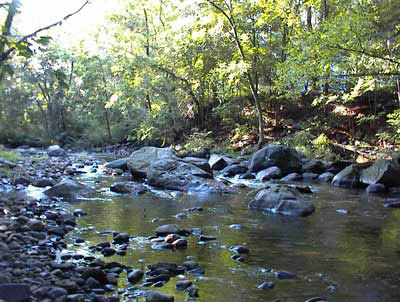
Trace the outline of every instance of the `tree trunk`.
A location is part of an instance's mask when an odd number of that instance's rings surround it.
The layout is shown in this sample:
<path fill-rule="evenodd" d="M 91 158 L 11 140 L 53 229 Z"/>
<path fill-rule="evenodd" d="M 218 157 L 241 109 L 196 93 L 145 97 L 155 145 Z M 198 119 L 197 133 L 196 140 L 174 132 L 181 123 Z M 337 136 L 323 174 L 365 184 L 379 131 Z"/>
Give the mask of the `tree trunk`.
<path fill-rule="evenodd" d="M 111 130 L 109 113 L 107 109 L 106 108 L 104 112 L 106 121 L 108 135 L 109 137 L 110 142 L 112 142 L 112 137 Z"/>

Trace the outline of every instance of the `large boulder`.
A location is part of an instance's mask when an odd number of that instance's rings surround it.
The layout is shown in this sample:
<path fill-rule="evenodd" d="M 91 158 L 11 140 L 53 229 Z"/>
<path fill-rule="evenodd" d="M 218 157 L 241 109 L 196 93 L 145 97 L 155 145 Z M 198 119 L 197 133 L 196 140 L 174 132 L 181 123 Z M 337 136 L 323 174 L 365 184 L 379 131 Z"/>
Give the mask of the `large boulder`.
<path fill-rule="evenodd" d="M 128 158 L 124 158 L 122 159 L 118 159 L 110 162 L 105 165 L 106 168 L 113 169 L 120 169 L 127 172 L 128 168 L 127 164 Z"/>
<path fill-rule="evenodd" d="M 313 204 L 301 190 L 293 186 L 278 184 L 274 184 L 266 187 L 258 192 L 254 198 L 248 205 L 249 208 L 259 210 L 266 211 L 291 216 L 307 216 L 312 214 L 315 210 L 315 208 Z"/>
<path fill-rule="evenodd" d="M 53 157 L 67 157 L 67 154 L 65 150 L 63 149 L 58 145 L 53 145 L 49 147 L 47 151 L 48 156 Z"/>
<path fill-rule="evenodd" d="M 76 197 L 80 195 L 84 195 L 90 192 L 91 190 L 86 186 L 80 183 L 76 182 L 72 180 L 66 179 L 55 185 L 51 188 L 43 192 L 45 194 L 51 197 L 76 198 L 74 197 Z"/>
<path fill-rule="evenodd" d="M 379 183 L 384 185 L 388 187 L 400 186 L 400 166 L 397 161 L 393 160 L 383 159 L 379 159 L 371 166 L 361 171 L 360 179 L 362 183 L 369 185 L 373 185 Z"/>
<path fill-rule="evenodd" d="M 340 187 L 349 188 L 359 188 L 363 186 L 363 185 L 360 180 L 361 171 L 368 167 L 364 164 L 353 164 L 348 166 L 337 174 L 335 176 L 332 181 L 332 185 Z"/>
<path fill-rule="evenodd" d="M 174 153 L 174 151 L 170 148 L 145 147 L 133 152 L 127 161 L 127 166 L 129 170 L 134 178 L 145 178 L 146 176 L 147 170 L 152 163 L 159 160 L 166 159 L 171 159 L 178 160 Z"/>
<path fill-rule="evenodd" d="M 275 145 L 271 145 L 259 150 L 253 154 L 249 167 L 249 171 L 255 173 L 268 168 L 275 166 L 279 167 L 284 175 L 295 172 L 300 172 L 302 166 L 301 159 L 299 154 L 296 150 L 289 148 L 285 146 Z"/>
<path fill-rule="evenodd" d="M 172 190 L 187 192 L 204 192 L 211 193 L 228 192 L 231 190 L 227 186 L 213 179 L 211 174 L 201 169 L 196 166 L 179 160 L 169 159 L 162 159 L 154 162 L 150 165 L 147 171 L 147 183 L 155 187 Z"/>
<path fill-rule="evenodd" d="M 233 161 L 231 158 L 224 156 L 216 154 L 211 154 L 209 159 L 208 162 L 212 170 L 220 171 L 232 163 Z"/>
<path fill-rule="evenodd" d="M 211 168 L 209 164 L 207 159 L 203 158 L 195 157 L 184 157 L 182 160 L 182 161 L 187 163 L 192 164 L 205 171 L 210 173 L 211 174 L 213 173 Z"/>

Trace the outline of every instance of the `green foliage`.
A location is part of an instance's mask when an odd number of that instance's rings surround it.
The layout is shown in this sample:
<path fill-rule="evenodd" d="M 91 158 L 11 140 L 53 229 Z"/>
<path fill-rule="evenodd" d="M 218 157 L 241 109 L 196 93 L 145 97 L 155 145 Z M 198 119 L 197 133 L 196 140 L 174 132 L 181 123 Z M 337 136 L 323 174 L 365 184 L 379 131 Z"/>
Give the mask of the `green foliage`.
<path fill-rule="evenodd" d="M 0 145 L 0 159 L 6 160 L 12 162 L 17 162 L 20 156 L 20 154 L 18 152 L 7 150 L 3 148 Z"/>
<path fill-rule="evenodd" d="M 210 131 L 199 131 L 199 129 L 194 129 L 192 134 L 186 139 L 186 143 L 184 144 L 184 148 L 188 151 L 199 152 L 197 151 L 206 150 L 211 150 L 214 145 L 214 142 L 212 138 L 212 132 Z"/>
<path fill-rule="evenodd" d="M 312 134 L 309 128 L 305 130 L 298 131 L 293 134 L 283 138 L 281 141 L 282 144 L 286 145 L 304 153 L 308 158 L 318 158 L 327 159 L 331 160 L 334 156 L 331 147 L 329 138 L 323 133 L 322 133 L 317 136 Z"/>

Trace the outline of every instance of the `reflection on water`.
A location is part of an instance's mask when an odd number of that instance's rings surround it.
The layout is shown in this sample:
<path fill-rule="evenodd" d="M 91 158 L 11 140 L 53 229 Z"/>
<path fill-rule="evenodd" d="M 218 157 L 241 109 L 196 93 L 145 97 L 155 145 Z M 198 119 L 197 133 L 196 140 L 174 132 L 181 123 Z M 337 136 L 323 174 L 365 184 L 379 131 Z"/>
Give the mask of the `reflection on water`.
<path fill-rule="evenodd" d="M 280 300 L 290 302 L 304 301 L 311 297 L 320 296 L 332 301 L 360 302 L 371 301 L 400 301 L 399 279 L 400 275 L 400 210 L 383 208 L 383 198 L 368 196 L 361 192 L 338 189 L 325 185 L 313 184 L 316 192 L 313 197 L 317 212 L 306 218 L 296 218 L 272 215 L 247 209 L 249 197 L 246 190 L 234 195 L 178 195 L 174 196 L 147 194 L 138 196 L 114 194 L 104 190 L 87 199 L 68 204 L 71 209 L 80 208 L 87 212 L 88 216 L 79 218 L 78 230 L 70 236 L 78 236 L 87 242 L 79 248 L 83 251 L 89 246 L 111 239 L 111 235 L 102 235 L 105 230 L 126 232 L 135 237 L 131 242 L 126 256 L 112 256 L 105 261 L 118 261 L 135 268 L 142 268 L 157 261 L 181 263 L 189 259 L 197 261 L 206 270 L 203 276 L 185 275 L 200 287 L 198 301 L 232 302 L 247 301 L 252 302 Z M 218 240 L 200 244 L 195 236 L 188 237 L 189 245 L 186 250 L 153 250 L 146 237 L 153 235 L 156 226 L 173 223 L 187 229 L 200 228 L 202 234 L 216 236 Z M 244 263 L 234 262 L 229 245 L 246 245 L 251 250 Z M 159 290 L 175 296 L 176 301 L 184 301 L 188 296 L 174 288 L 179 276 L 172 279 Z M 83 175 L 81 180 L 96 184 L 97 188 L 107 188 L 116 178 L 98 176 L 94 179 Z M 283 270 L 297 274 L 298 278 L 291 280 L 278 280 L 273 272 Z M 275 289 L 263 291 L 256 288 L 264 281 L 275 281 Z M 174 215 L 184 211 L 189 218 L 182 220 L 176 219 Z M 204 207 L 202 212 L 186 212 L 185 208 Z M 121 277 L 120 286 L 131 286 Z M 160 219 L 155 223 L 151 222 L 155 218 Z M 230 227 L 233 223 L 241 227 Z"/>

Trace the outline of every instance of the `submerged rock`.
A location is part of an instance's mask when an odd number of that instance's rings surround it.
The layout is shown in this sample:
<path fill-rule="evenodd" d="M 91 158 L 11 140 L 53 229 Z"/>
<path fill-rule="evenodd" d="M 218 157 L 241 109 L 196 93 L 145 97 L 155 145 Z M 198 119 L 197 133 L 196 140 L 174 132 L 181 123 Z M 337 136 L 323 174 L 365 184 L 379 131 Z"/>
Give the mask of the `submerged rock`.
<path fill-rule="evenodd" d="M 272 212 L 292 216 L 307 216 L 312 214 L 315 210 L 315 208 L 311 201 L 297 188 L 292 186 L 277 184 L 270 185 L 258 192 L 253 200 L 249 203 L 248 207 L 252 209 L 271 211 Z"/>

